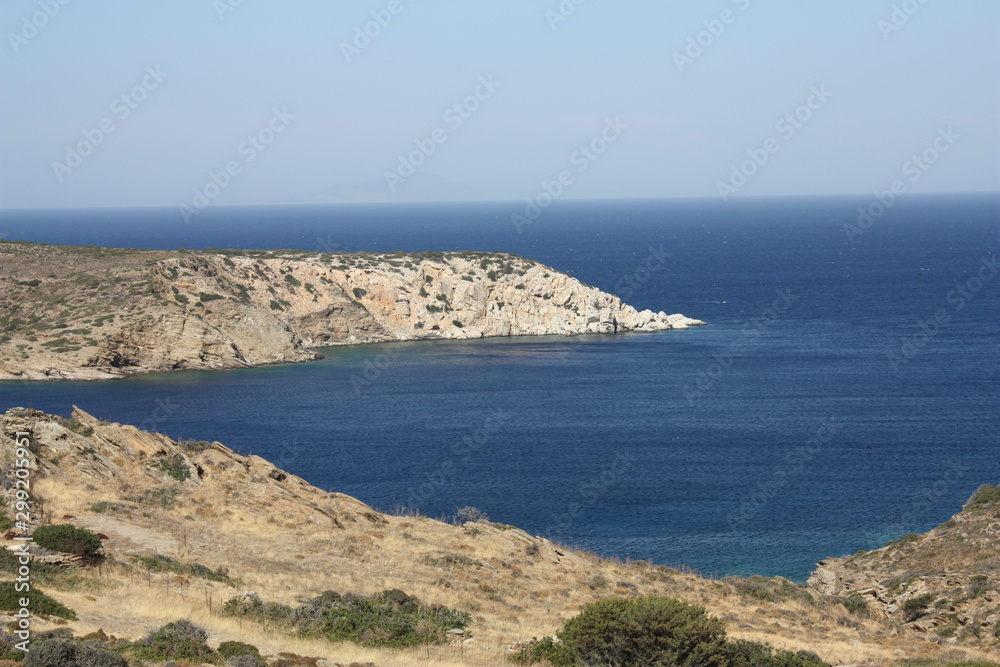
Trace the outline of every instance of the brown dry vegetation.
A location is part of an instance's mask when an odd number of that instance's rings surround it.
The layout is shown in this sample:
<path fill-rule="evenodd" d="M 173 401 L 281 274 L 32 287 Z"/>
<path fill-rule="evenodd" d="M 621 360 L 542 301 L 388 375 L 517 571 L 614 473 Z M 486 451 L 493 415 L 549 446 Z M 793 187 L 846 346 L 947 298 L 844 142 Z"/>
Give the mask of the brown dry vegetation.
<path fill-rule="evenodd" d="M 70 421 L 19 408 L 4 415 L 0 451 L 9 463 L 12 430 L 30 428 L 38 445 L 36 495 L 48 520 L 72 515 L 72 522 L 106 533 L 108 558 L 102 567 L 52 578 L 45 591 L 78 612 L 80 620 L 69 624 L 78 635 L 97 630 L 134 639 L 169 621 L 186 617 L 212 631 L 212 642 L 236 639 L 258 645 L 266 654 L 286 651 L 344 662 L 373 662 L 380 665 L 504 665 L 511 644 L 554 632 L 587 603 L 607 596 L 669 595 L 704 605 L 725 622 L 729 636 L 770 643 L 777 648 L 814 651 L 830 663 L 890 662 L 904 658 L 986 659 L 990 653 L 933 644 L 891 622 L 852 617 L 839 602 L 780 580 L 716 581 L 645 562 L 620 562 L 564 547 L 508 526 L 483 522 L 453 525 L 422 516 L 387 516 L 348 496 L 323 491 L 257 457 L 240 457 L 218 443 L 186 446 L 130 426 L 102 423 L 78 409 Z M 241 590 L 253 590 L 266 600 L 292 604 L 330 589 L 343 593 L 370 594 L 395 587 L 426 602 L 457 608 L 473 615 L 466 639 L 453 644 L 389 651 L 289 637 L 277 629 L 220 615 L 221 604 Z M 163 553 L 181 562 L 227 570 L 235 585 L 188 576 L 148 572 L 126 555 Z M 168 473 L 180 460 L 191 476 L 181 482 Z"/>

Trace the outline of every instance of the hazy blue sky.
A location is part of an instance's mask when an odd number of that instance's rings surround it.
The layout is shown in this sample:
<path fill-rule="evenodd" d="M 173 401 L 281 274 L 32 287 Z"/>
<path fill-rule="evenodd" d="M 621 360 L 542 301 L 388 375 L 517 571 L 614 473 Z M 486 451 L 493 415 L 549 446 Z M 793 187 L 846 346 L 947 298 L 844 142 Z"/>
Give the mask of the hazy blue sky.
<path fill-rule="evenodd" d="M 997 190 L 1000 180 L 1000 4 L 993 0 L 670 1 L 546 0 L 366 0 L 359 2 L 236 0 L 3 0 L 0 17 L 5 36 L 0 66 L 0 207 L 196 205 L 196 188 L 220 204 L 449 199 L 523 200 L 543 193 L 544 180 L 565 199 L 858 193 L 889 189 L 896 180 L 909 192 Z M 414 174 L 399 163 L 416 150 Z M 377 36 L 355 42 L 358 31 L 367 29 Z M 934 164 L 909 161 L 922 153 Z"/>

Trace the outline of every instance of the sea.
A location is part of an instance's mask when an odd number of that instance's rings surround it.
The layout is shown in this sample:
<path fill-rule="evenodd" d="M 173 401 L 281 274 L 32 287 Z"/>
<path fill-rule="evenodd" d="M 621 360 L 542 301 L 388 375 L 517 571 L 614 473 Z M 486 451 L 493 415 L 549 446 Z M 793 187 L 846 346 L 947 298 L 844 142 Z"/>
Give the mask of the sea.
<path fill-rule="evenodd" d="M 493 520 L 602 555 L 695 569 L 707 575 L 759 574 L 805 581 L 817 561 L 876 547 L 945 522 L 982 483 L 1000 484 L 1000 196 L 993 194 L 909 195 L 885 205 L 872 196 L 557 202 L 524 218 L 525 202 L 295 206 L 209 207 L 186 223 L 176 208 L 0 211 L 0 237 L 34 242 L 145 248 L 291 248 L 315 251 L 505 251 L 529 257 L 617 295 L 639 309 L 682 313 L 708 323 L 685 331 L 394 343 L 324 349 L 321 361 L 250 369 L 144 375 L 114 382 L 0 382 L 0 410 L 23 405 L 68 417 L 73 404 L 102 419 L 134 424 L 178 439 L 218 440 L 240 452 L 257 454 L 324 489 L 350 494 L 379 510 L 451 518 L 462 508 L 475 507 Z"/>

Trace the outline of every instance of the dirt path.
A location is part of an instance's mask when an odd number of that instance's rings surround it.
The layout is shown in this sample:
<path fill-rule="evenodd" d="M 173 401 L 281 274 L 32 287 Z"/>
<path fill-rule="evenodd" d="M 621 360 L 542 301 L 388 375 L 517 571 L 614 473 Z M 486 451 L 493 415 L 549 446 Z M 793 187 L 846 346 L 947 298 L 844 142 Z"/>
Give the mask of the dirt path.
<path fill-rule="evenodd" d="M 127 552 L 147 555 L 160 554 L 168 555 L 177 553 L 181 547 L 178 540 L 172 536 L 146 528 L 132 525 L 110 516 L 104 515 L 83 516 L 77 521 L 80 525 L 93 531 L 106 534 L 110 538 L 108 548 L 117 553 Z"/>

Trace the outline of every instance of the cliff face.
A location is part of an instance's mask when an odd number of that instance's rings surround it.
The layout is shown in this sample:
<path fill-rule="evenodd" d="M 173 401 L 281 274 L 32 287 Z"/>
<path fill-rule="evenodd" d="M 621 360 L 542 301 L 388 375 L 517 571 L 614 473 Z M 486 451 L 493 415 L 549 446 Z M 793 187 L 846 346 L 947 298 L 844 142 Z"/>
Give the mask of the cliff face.
<path fill-rule="evenodd" d="M 1000 635 L 1000 489 L 985 484 L 964 506 L 962 511 L 943 524 L 922 535 L 906 535 L 882 548 L 842 558 L 830 558 L 819 562 L 807 585 L 822 594 L 855 599 L 856 603 L 863 602 L 872 615 L 917 631 L 936 641 L 987 646 L 993 644 Z"/>
<path fill-rule="evenodd" d="M 678 315 L 635 310 L 616 297 L 534 261 L 499 253 L 309 253 L 296 251 L 191 253 L 55 247 L 0 242 L 0 379 L 103 379 L 141 372 L 234 367 L 315 359 L 313 348 L 332 345 L 427 339 L 459 339 L 519 335 L 571 334 L 683 329 L 701 322 Z"/>

